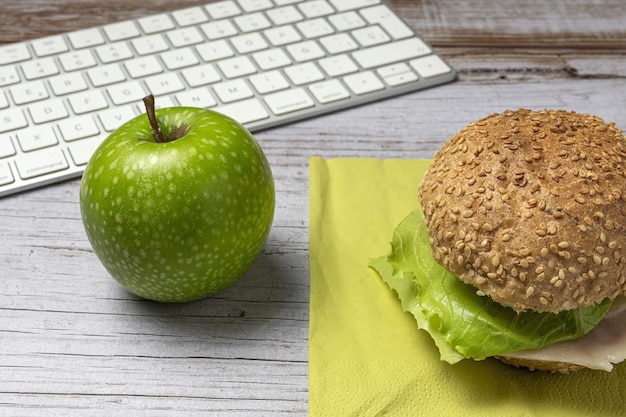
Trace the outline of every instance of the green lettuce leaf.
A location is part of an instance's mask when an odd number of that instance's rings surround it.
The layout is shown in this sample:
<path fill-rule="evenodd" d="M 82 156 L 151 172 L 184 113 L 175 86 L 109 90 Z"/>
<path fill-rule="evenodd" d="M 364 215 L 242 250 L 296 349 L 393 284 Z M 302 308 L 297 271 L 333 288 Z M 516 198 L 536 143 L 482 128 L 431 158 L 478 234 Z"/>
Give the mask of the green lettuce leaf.
<path fill-rule="evenodd" d="M 418 327 L 425 330 L 430 334 L 440 351 L 441 359 L 450 363 L 455 363 L 466 357 L 478 360 L 523 349 L 536 349 L 558 342 L 580 338 L 594 328 L 610 310 L 612 299 L 595 305 L 562 312 L 558 314 L 530 312 L 520 313 L 492 301 L 490 297 L 477 295 L 474 287 L 464 283 L 441 266 L 433 259 L 422 212 L 418 209 L 411 213 L 395 230 L 391 245 L 392 249 L 389 255 L 370 260 L 369 264 L 398 296 L 404 311 L 408 311 L 415 317 Z"/>

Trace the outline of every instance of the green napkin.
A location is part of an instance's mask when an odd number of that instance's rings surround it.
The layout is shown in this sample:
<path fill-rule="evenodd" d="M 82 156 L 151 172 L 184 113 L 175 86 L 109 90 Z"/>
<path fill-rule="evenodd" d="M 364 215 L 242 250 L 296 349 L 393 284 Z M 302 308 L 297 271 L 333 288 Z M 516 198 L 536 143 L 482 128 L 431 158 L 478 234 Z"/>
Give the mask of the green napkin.
<path fill-rule="evenodd" d="M 398 223 L 418 205 L 417 187 L 430 160 L 335 159 L 327 161 L 315 156 L 310 161 L 310 260 L 311 282 L 309 344 L 309 413 L 310 417 L 345 416 L 460 416 L 464 417 L 483 416 L 596 416 L 601 417 L 626 416 L 626 364 L 617 365 L 613 372 L 587 371 L 566 375 L 531 372 L 505 365 L 493 359 L 477 362 L 466 359 L 453 366 L 440 361 L 438 350 L 426 332 L 418 329 L 411 315 L 402 311 L 398 298 L 368 266 L 369 259 L 388 253 L 393 232 Z"/>

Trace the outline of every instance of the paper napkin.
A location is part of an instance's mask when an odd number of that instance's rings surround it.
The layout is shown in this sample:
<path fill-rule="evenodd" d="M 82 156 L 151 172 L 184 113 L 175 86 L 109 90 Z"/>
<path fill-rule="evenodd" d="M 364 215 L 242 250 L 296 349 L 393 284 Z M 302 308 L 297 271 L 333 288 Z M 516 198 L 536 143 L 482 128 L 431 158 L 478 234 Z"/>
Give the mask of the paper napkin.
<path fill-rule="evenodd" d="M 398 223 L 418 205 L 417 186 L 430 160 L 322 159 L 314 156 L 310 161 L 310 260 L 311 282 L 309 343 L 309 413 L 310 417 L 349 416 L 430 416 L 443 417 L 504 416 L 597 417 L 626 416 L 626 365 L 617 365 L 613 372 L 587 371 L 566 375 L 532 372 L 505 365 L 493 359 L 477 362 L 466 359 L 453 366 L 439 360 L 439 352 L 427 333 L 418 329 L 412 315 L 403 312 L 397 297 L 368 265 L 368 260 L 388 253 L 393 232 Z"/>

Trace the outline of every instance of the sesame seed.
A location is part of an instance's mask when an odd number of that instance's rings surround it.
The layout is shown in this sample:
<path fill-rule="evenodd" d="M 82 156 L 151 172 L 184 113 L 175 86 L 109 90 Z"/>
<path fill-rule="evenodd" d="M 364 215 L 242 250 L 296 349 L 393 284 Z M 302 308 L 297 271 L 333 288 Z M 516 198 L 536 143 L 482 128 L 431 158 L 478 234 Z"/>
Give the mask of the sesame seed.
<path fill-rule="evenodd" d="M 526 297 L 530 297 L 534 294 L 535 290 L 534 287 L 531 286 L 527 288 L 526 293 Z"/>

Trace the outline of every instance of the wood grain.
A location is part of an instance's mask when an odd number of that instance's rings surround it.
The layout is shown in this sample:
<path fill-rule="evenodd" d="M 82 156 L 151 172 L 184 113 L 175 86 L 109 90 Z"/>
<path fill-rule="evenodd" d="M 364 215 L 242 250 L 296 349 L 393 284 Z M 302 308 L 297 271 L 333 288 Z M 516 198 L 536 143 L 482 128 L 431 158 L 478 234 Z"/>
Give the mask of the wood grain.
<path fill-rule="evenodd" d="M 156 304 L 131 297 L 108 276 L 93 253 L 83 231 L 78 205 L 78 179 L 0 199 L 0 416 L 305 416 L 307 412 L 307 357 L 309 280 L 308 271 L 308 158 L 316 154 L 324 157 L 429 158 L 451 134 L 474 119 L 509 108 L 562 108 L 592 113 L 626 127 L 626 10 L 620 0 L 514 1 L 394 0 L 389 3 L 459 71 L 459 79 L 452 84 L 256 133 L 273 167 L 278 194 L 274 226 L 265 251 L 251 270 L 234 286 L 210 299 L 181 305 Z M 0 45 L 197 5 L 193 0 L 61 0 L 3 0 L 0 6 Z"/>

